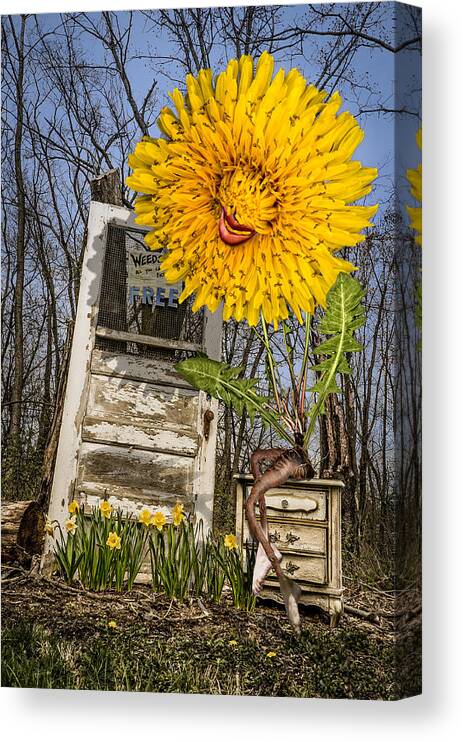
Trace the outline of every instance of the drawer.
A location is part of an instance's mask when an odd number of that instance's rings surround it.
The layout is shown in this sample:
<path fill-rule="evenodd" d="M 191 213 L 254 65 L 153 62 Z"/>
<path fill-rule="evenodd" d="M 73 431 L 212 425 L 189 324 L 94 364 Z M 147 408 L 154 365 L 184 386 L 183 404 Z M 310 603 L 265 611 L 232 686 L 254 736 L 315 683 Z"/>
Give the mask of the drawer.
<path fill-rule="evenodd" d="M 281 563 L 284 573 L 293 578 L 298 582 L 306 582 L 318 584 L 325 584 L 328 582 L 327 567 L 327 559 L 324 557 L 311 556 L 300 554 L 283 554 L 283 558 Z M 278 581 L 274 572 L 272 571 L 266 581 L 266 584 L 277 585 Z"/>
<path fill-rule="evenodd" d="M 280 551 L 287 550 L 294 552 L 308 553 L 323 555 L 327 554 L 327 533 L 326 528 L 285 522 L 285 520 L 273 520 L 268 522 L 269 532 L 269 539 Z M 245 519 L 243 531 L 243 540 L 245 541 L 250 538 L 249 526 Z"/>
<path fill-rule="evenodd" d="M 279 518 L 291 518 L 303 520 L 309 520 L 326 521 L 327 517 L 327 492 L 322 490 L 304 491 L 296 488 L 286 487 L 275 489 L 270 489 L 265 495 L 266 504 L 269 517 L 275 516 Z M 247 495 L 250 494 L 251 488 L 247 486 Z"/>

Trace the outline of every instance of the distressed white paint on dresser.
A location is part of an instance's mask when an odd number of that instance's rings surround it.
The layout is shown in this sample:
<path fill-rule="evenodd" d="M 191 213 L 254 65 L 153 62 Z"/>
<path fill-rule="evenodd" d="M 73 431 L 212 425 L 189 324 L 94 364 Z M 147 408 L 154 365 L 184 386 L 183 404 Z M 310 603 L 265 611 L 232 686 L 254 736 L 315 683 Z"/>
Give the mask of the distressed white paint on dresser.
<path fill-rule="evenodd" d="M 289 481 L 281 487 L 269 490 L 266 495 L 269 537 L 282 554 L 282 568 L 286 574 L 296 580 L 302 590 L 301 603 L 316 605 L 330 613 L 330 626 L 336 626 L 342 611 L 341 515 L 341 494 L 343 486 L 342 481 L 314 479 L 307 481 Z M 245 516 L 244 505 L 252 487 L 253 479 L 251 475 L 237 475 L 236 532 L 238 542 L 244 550 L 246 542 L 252 539 Z M 282 602 L 275 573 L 271 572 L 265 582 L 261 595 Z"/>

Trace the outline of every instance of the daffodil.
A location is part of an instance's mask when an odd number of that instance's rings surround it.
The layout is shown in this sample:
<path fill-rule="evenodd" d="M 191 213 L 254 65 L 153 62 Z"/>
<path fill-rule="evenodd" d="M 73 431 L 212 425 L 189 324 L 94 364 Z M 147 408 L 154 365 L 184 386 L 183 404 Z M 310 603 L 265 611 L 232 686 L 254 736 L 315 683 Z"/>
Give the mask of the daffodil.
<path fill-rule="evenodd" d="M 52 522 L 47 515 L 45 522 L 45 530 L 48 535 L 53 536 L 54 536 L 54 526 Z"/>
<path fill-rule="evenodd" d="M 110 532 L 107 539 L 106 544 L 111 550 L 116 549 L 120 550 L 121 548 L 121 539 L 119 535 L 115 532 Z"/>
<path fill-rule="evenodd" d="M 274 651 L 270 651 L 265 655 L 269 658 L 275 657 L 277 653 Z"/>
<path fill-rule="evenodd" d="M 180 302 L 195 294 L 193 312 L 206 305 L 213 312 L 224 302 L 224 318 L 247 319 L 250 325 L 256 325 L 262 315 L 267 322 L 284 320 L 292 310 L 300 322 L 303 311 L 312 314 L 317 304 L 324 306 L 327 294 L 340 272 L 354 270 L 354 266 L 335 254 L 344 247 L 351 247 L 364 240 L 363 229 L 369 226 L 378 206 L 354 205 L 369 193 L 378 171 L 351 158 L 364 136 L 355 118 L 348 111 L 340 112 L 342 100 L 338 92 L 330 96 L 307 82 L 297 69 L 280 69 L 274 76 L 274 58 L 265 51 L 255 65 L 250 55 L 231 60 L 217 78 L 207 69 L 186 77 L 186 96 L 176 88 L 171 95 L 175 111 L 165 106 L 159 118 L 160 138 L 145 136 L 128 160 L 133 171 L 126 183 L 140 194 L 135 203 L 136 222 L 151 228 L 145 239 L 151 250 L 163 250 L 162 267 L 167 282 L 184 282 Z"/>
<path fill-rule="evenodd" d="M 117 627 L 117 622 L 114 620 L 110 620 L 108 623 L 108 628 L 112 629 L 116 629 Z"/>
<path fill-rule="evenodd" d="M 224 538 L 224 546 L 230 550 L 237 549 L 238 547 L 238 543 L 235 535 L 233 534 L 226 534 Z"/>
<path fill-rule="evenodd" d="M 143 523 L 146 527 L 150 525 L 152 515 L 150 510 L 146 509 L 142 509 L 139 515 L 139 522 Z"/>
<path fill-rule="evenodd" d="M 111 516 L 112 510 L 112 505 L 106 500 L 104 500 L 100 502 L 99 508 L 101 512 L 105 518 L 109 518 Z"/>
<path fill-rule="evenodd" d="M 79 504 L 75 499 L 69 504 L 68 509 L 69 513 L 71 514 L 75 514 L 79 509 Z"/>
<path fill-rule="evenodd" d="M 179 503 L 178 503 L 173 507 L 172 512 L 172 520 L 175 526 L 178 526 L 183 520 L 185 516 L 184 517 L 183 508 L 183 504 Z"/>
<path fill-rule="evenodd" d="M 406 207 L 410 218 L 410 226 L 414 229 L 416 234 L 415 238 L 416 244 L 422 245 L 422 165 L 421 162 L 416 169 L 411 169 L 407 170 L 407 177 L 410 184 L 410 190 L 413 197 L 420 205 L 416 207 Z M 422 149 L 422 131 L 421 126 L 416 135 L 416 142 L 421 152 Z"/>
<path fill-rule="evenodd" d="M 73 535 L 75 532 L 77 528 L 76 518 L 77 517 L 73 516 L 67 519 L 66 518 L 64 525 L 65 529 L 68 534 Z"/>
<path fill-rule="evenodd" d="M 228 643 L 229 646 L 235 646 L 239 643 L 235 640 L 230 640 Z"/>
<path fill-rule="evenodd" d="M 166 522 L 166 518 L 162 512 L 161 511 L 157 511 L 151 518 L 151 524 L 156 527 L 159 531 L 162 531 L 162 529 Z"/>

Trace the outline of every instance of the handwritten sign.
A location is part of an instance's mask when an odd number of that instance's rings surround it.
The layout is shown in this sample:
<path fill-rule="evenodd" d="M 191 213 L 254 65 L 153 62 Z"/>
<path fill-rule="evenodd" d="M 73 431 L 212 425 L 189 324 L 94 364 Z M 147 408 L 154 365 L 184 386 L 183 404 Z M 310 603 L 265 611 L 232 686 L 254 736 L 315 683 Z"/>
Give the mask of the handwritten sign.
<path fill-rule="evenodd" d="M 178 308 L 178 298 L 182 289 L 181 284 L 172 285 L 167 283 L 160 267 L 162 256 L 161 251 L 151 251 L 140 243 L 127 248 L 128 301 L 131 305 L 136 301 L 158 307 Z"/>

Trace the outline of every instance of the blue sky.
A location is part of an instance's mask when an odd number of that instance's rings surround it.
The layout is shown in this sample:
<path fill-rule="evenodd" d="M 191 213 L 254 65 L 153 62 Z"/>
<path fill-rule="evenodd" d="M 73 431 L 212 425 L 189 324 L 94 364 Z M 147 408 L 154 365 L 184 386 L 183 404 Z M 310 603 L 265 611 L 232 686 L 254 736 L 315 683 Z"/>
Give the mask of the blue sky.
<path fill-rule="evenodd" d="M 422 158 L 414 139 L 420 120 L 415 116 L 378 113 L 365 113 L 358 117 L 366 135 L 355 156 L 365 165 L 377 167 L 379 172 L 374 191 L 366 202 L 385 204 L 390 194 L 394 178 L 402 190 L 401 197 L 405 198 L 408 187 L 405 175 L 407 168 L 414 168 Z M 405 107 L 418 113 L 420 107 L 420 61 L 417 53 L 405 51 L 395 55 L 380 48 L 372 50 L 364 47 L 357 52 L 351 66 L 351 73 L 359 85 L 374 91 L 369 95 L 359 87 L 360 108 L 376 108 L 379 102 L 392 109 Z M 168 92 L 176 85 L 171 78 L 178 80 L 180 88 L 183 75 L 180 65 L 145 59 L 148 54 L 162 58 L 173 56 L 172 45 L 166 33 L 154 32 L 141 11 L 134 11 L 134 21 L 132 43 L 133 51 L 142 57 L 129 62 L 128 70 L 136 97 L 141 102 L 154 77 L 157 79 L 157 109 L 169 103 Z M 306 41 L 304 47 L 304 56 L 296 55 L 289 57 L 287 52 L 276 56 L 277 66 L 298 66 L 309 82 L 315 81 L 319 73 L 319 64 L 308 61 L 316 51 L 315 42 Z M 400 26 L 401 4 L 387 2 L 383 4 L 383 32 L 393 40 L 395 23 Z M 79 40 L 85 57 L 104 63 L 104 51 L 89 34 L 82 33 Z M 359 114 L 359 104 L 347 83 L 341 82 L 338 88 L 344 100 L 344 107 L 355 115 Z M 213 68 L 219 71 L 234 53 L 230 45 L 216 48 L 212 55 Z M 282 13 L 287 23 L 300 22 L 306 11 L 305 5 L 282 6 Z M 60 18 L 55 14 L 43 14 L 40 23 L 48 30 L 57 27 Z M 120 26 L 125 26 L 128 13 L 118 10 Z M 101 15 L 93 12 L 92 17 L 96 23 Z M 158 133 L 155 125 L 150 133 Z"/>
<path fill-rule="evenodd" d="M 420 121 L 416 116 L 372 113 L 361 115 L 359 119 L 366 135 L 355 155 L 367 166 L 378 167 L 379 173 L 375 188 L 376 192 L 367 201 L 384 203 L 390 193 L 395 171 L 397 184 L 408 191 L 405 175 L 407 168 L 414 168 L 421 160 L 421 155 L 416 145 L 415 136 Z M 375 92 L 369 101 L 364 97 L 363 108 L 376 108 L 378 99 L 386 106 L 393 109 L 405 107 L 417 113 L 420 109 L 420 79 L 413 83 L 413 77 L 420 78 L 420 62 L 416 52 L 402 52 L 396 55 L 386 50 L 362 48 L 356 55 L 352 65 L 353 72 L 361 84 L 367 85 Z M 156 37 L 148 30 L 145 18 L 139 13 L 135 23 L 134 45 L 143 52 L 150 48 L 161 57 L 169 57 L 173 52 L 167 36 Z M 289 59 L 283 55 L 276 55 L 276 61 L 286 68 L 297 64 L 309 82 L 316 80 L 320 67 L 311 64 L 299 55 Z M 148 64 L 137 61 L 131 64 L 137 92 L 140 97 L 150 84 L 154 71 Z M 394 15 L 398 12 L 396 24 L 400 25 L 400 5 L 389 2 L 385 4 L 386 21 L 384 25 L 386 33 L 393 35 Z M 360 106 L 346 85 L 341 84 L 338 88 L 344 99 L 344 108 L 357 116 Z M 168 93 L 175 85 L 163 74 L 159 74 L 158 99 L 161 106 L 169 103 Z M 301 21 L 305 12 L 305 6 L 285 6 L 283 12 L 287 21 Z M 227 58 L 233 57 L 233 50 L 220 49 L 212 61 L 219 71 Z M 183 72 L 169 64 L 167 69 L 172 76 L 180 80 Z M 166 67 L 160 63 L 156 71 L 163 73 Z M 306 57 L 312 52 L 307 44 Z"/>

